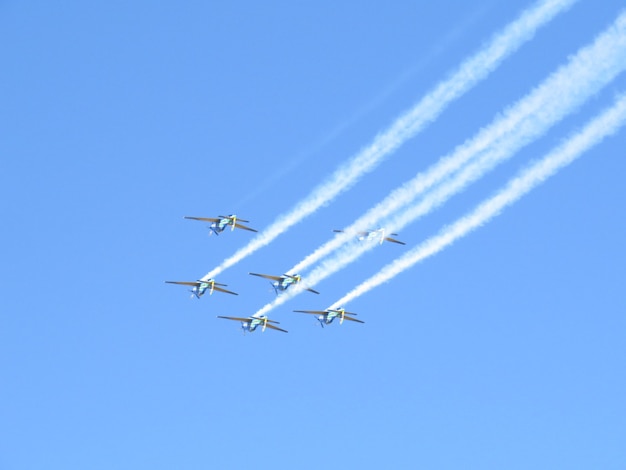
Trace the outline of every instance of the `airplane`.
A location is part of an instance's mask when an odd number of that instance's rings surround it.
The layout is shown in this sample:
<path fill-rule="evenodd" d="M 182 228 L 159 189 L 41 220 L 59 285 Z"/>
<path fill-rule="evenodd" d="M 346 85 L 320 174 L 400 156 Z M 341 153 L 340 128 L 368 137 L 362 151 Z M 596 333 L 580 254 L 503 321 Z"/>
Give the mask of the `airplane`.
<path fill-rule="evenodd" d="M 239 219 L 236 215 L 232 214 L 228 216 L 218 216 L 218 218 L 212 218 L 194 217 L 186 216 L 183 218 L 188 219 L 202 221 L 207 222 L 211 222 L 210 227 L 211 232 L 208 234 L 214 233 L 218 235 L 225 230 L 227 226 L 230 226 L 232 231 L 236 228 L 238 228 L 254 232 L 258 231 L 237 222 L 243 222 L 248 223 L 249 221 L 243 219 Z"/>
<path fill-rule="evenodd" d="M 406 245 L 406 243 L 390 237 L 385 237 L 385 229 L 381 228 L 376 230 L 370 230 L 357 232 L 358 237 L 360 241 L 367 240 L 379 240 L 379 244 L 382 244 L 384 240 L 402 245 Z M 340 233 L 344 233 L 344 230 L 340 230 L 334 229 L 333 232 Z M 398 236 L 398 233 L 391 233 L 390 235 L 394 236 Z"/>
<path fill-rule="evenodd" d="M 276 276 L 264 274 L 252 273 L 248 274 L 265 278 L 275 282 L 271 283 L 277 295 L 279 290 L 284 291 L 289 287 L 300 282 L 301 280 L 301 276 L 296 274 L 292 275 L 286 274 L 280 276 Z M 316 294 L 319 294 L 319 292 L 309 288 L 304 289 Z"/>
<path fill-rule="evenodd" d="M 203 295 L 208 291 L 211 296 L 213 291 L 217 291 L 231 294 L 238 295 L 237 293 L 221 288 L 227 285 L 225 284 L 216 283 L 212 278 L 207 280 L 189 281 L 165 281 L 165 283 L 184 285 L 191 286 L 190 292 L 192 292 L 191 298 L 195 297 L 199 299 Z"/>
<path fill-rule="evenodd" d="M 338 309 L 327 309 L 323 311 L 309 310 L 294 310 L 294 312 L 312 314 L 317 315 L 317 319 L 323 328 L 325 324 L 327 325 L 332 323 L 335 318 L 340 318 L 340 324 L 342 324 L 344 319 L 356 322 L 363 323 L 363 321 L 353 318 L 348 315 L 356 315 L 356 313 L 346 312 L 344 308 L 340 308 Z"/>
<path fill-rule="evenodd" d="M 288 331 L 273 325 L 275 324 L 279 324 L 279 322 L 267 319 L 267 316 L 263 315 L 255 316 L 257 315 L 253 315 L 248 317 L 239 317 L 221 316 L 217 316 L 217 318 L 229 319 L 230 320 L 240 321 L 242 330 L 244 334 L 248 331 L 249 332 L 254 332 L 259 325 L 262 325 L 262 332 L 264 332 L 266 328 L 269 328 L 287 333 Z"/>

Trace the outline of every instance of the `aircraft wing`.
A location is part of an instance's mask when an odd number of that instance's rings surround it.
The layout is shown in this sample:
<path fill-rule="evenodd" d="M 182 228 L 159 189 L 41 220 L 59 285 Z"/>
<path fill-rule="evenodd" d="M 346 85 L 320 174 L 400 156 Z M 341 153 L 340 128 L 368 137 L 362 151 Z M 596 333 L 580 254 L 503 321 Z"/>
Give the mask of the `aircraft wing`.
<path fill-rule="evenodd" d="M 337 309 L 329 309 L 326 311 L 333 312 L 340 314 L 342 313 L 342 311 Z M 346 315 L 351 315 L 356 316 L 357 314 L 353 312 L 351 312 L 343 311 L 343 314 Z"/>
<path fill-rule="evenodd" d="M 193 286 L 197 286 L 201 283 L 200 282 L 194 281 L 195 282 L 187 281 L 165 281 L 163 282 L 167 283 L 182 285 Z"/>
<path fill-rule="evenodd" d="M 375 231 L 358 231 L 360 232 L 356 232 L 356 235 L 364 237 L 368 236 L 371 233 Z M 345 230 L 334 229 L 333 232 L 338 233 L 345 233 Z"/>
<path fill-rule="evenodd" d="M 239 295 L 237 293 L 227 290 L 217 286 L 218 285 L 214 285 L 213 290 L 218 291 L 235 295 Z"/>
<path fill-rule="evenodd" d="M 385 237 L 384 240 L 395 243 L 403 245 L 405 245 L 407 244 L 403 242 L 392 238 L 390 237 Z"/>
<path fill-rule="evenodd" d="M 306 310 L 294 310 L 294 312 L 310 314 L 323 315 L 327 314 L 329 312 L 325 311 Z"/>
<path fill-rule="evenodd" d="M 361 323 L 363 323 L 365 322 L 357 319 L 356 319 L 344 314 L 343 318 L 344 320 L 348 320 Z"/>
<path fill-rule="evenodd" d="M 249 272 L 251 273 L 248 274 L 253 275 L 276 281 L 280 281 L 284 278 L 281 276 L 276 276 L 264 274 L 254 273 Z"/>
<path fill-rule="evenodd" d="M 254 232 L 259 232 L 256 230 L 238 223 L 235 223 L 235 227 L 237 228 L 246 230 Z"/>
<path fill-rule="evenodd" d="M 288 331 L 281 328 L 275 326 L 269 323 L 268 323 L 264 325 L 268 328 L 269 328 L 280 331 L 287 333 Z"/>
<path fill-rule="evenodd" d="M 296 284 L 301 282 L 301 277 L 297 275 L 294 275 L 286 274 L 283 276 L 294 280 Z M 306 286 L 304 289 L 313 293 L 318 294 L 319 294 L 319 292 L 310 288 L 306 288 Z"/>
<path fill-rule="evenodd" d="M 269 319 L 264 316 L 256 316 L 256 314 L 249 317 L 252 321 L 252 319 L 261 320 L 261 321 L 270 323 L 279 324 L 280 322 L 272 320 Z"/>
<path fill-rule="evenodd" d="M 208 218 L 196 217 L 184 216 L 185 219 L 198 220 L 198 221 L 211 222 L 218 222 L 221 220 L 218 218 Z"/>
<path fill-rule="evenodd" d="M 221 316 L 217 316 L 217 318 L 220 318 L 232 320 L 244 322 L 250 322 L 251 320 L 251 318 L 245 317 L 239 317 Z"/>

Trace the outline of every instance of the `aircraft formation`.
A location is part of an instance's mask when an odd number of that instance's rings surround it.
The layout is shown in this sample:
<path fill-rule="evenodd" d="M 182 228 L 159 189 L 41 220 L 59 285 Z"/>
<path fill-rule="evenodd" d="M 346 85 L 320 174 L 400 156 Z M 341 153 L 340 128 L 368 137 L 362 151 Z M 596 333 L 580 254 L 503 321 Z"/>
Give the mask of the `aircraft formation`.
<path fill-rule="evenodd" d="M 236 228 L 252 232 L 258 231 L 241 223 L 248 223 L 250 221 L 239 218 L 234 214 L 226 216 L 210 217 L 198 217 L 184 216 L 185 219 L 209 222 L 209 235 L 219 235 L 229 227 L 232 232 Z M 165 281 L 165 283 L 190 287 L 191 297 L 199 299 L 207 293 L 211 295 L 216 292 L 238 295 L 237 293 L 226 289 L 226 284 L 219 283 L 212 279 L 200 279 L 195 281 Z M 267 328 L 287 333 L 285 329 L 276 326 L 279 322 L 268 318 L 266 314 L 254 314 L 246 317 L 228 316 L 217 315 L 217 318 L 239 321 L 244 333 L 256 331 L 259 326 L 262 332 Z M 323 310 L 294 310 L 294 312 L 314 315 L 322 327 L 329 325 L 337 318 L 341 325 L 345 319 L 353 322 L 364 323 L 364 321 L 354 318 L 357 314 L 353 312 L 348 312 L 343 308 L 330 308 Z M 302 283 L 302 276 L 298 274 L 289 274 L 275 275 L 249 272 L 249 274 L 269 280 L 277 296 L 294 285 Z M 381 244 L 385 241 L 405 245 L 405 243 L 394 238 L 387 236 L 383 228 L 361 231 L 355 234 L 360 241 L 368 242 L 375 241 Z M 316 290 L 306 287 L 303 282 L 303 289 L 315 294 L 320 294 Z M 334 229 L 334 233 L 344 233 L 344 230 Z M 395 233 L 390 233 L 391 236 L 399 236 Z"/>

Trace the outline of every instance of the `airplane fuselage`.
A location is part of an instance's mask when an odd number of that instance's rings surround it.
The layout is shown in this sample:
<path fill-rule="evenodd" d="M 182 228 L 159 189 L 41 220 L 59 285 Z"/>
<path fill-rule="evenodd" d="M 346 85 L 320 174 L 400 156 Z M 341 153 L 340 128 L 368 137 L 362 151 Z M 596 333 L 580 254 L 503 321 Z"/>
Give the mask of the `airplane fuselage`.
<path fill-rule="evenodd" d="M 211 230 L 217 235 L 225 230 L 228 226 L 232 224 L 232 220 L 228 218 L 222 218 L 217 222 L 213 222 L 210 226 Z"/>
<path fill-rule="evenodd" d="M 289 287 L 294 284 L 295 284 L 295 280 L 294 280 L 290 278 L 286 278 L 274 284 L 279 289 L 284 291 Z"/>
<path fill-rule="evenodd" d="M 223 232 L 229 225 L 233 230 L 236 223 L 237 218 L 235 215 L 231 215 L 227 217 L 221 217 L 218 221 L 211 223 L 210 228 L 216 235 Z"/>
<path fill-rule="evenodd" d="M 318 315 L 317 319 L 322 327 L 325 325 L 331 324 L 333 322 L 337 315 L 335 314 L 325 314 L 323 315 Z"/>
<path fill-rule="evenodd" d="M 340 314 L 341 313 L 332 311 L 322 315 L 319 315 L 317 318 L 323 328 L 325 324 L 327 325 L 331 324 L 334 320 L 340 316 Z"/>
<path fill-rule="evenodd" d="M 289 277 L 282 277 L 280 281 L 276 281 L 272 283 L 273 286 L 277 293 L 278 293 L 279 289 L 281 291 L 286 291 L 290 286 L 295 285 L 298 281 L 299 283 L 299 278 Z"/>
<path fill-rule="evenodd" d="M 379 230 L 370 231 L 365 234 L 364 234 L 359 237 L 359 240 L 364 241 L 377 241 L 381 242 L 384 238 L 384 230 L 382 229 L 377 229 Z"/>
<path fill-rule="evenodd" d="M 193 287 L 191 290 L 192 294 L 198 299 L 206 293 L 207 288 L 205 287 Z"/>
<path fill-rule="evenodd" d="M 260 324 L 261 326 L 263 322 L 263 320 L 258 318 L 254 318 L 254 319 L 243 322 L 241 322 L 241 326 L 243 331 L 246 332 L 254 332 Z"/>
<path fill-rule="evenodd" d="M 365 323 L 363 321 L 355 319 L 350 315 L 356 315 L 356 313 L 347 312 L 342 308 L 340 309 L 328 309 L 324 311 L 310 310 L 294 310 L 295 312 L 311 314 L 315 314 L 315 318 L 320 324 L 323 328 L 326 325 L 331 324 L 337 318 L 339 318 L 341 324 L 345 320 L 361 323 Z"/>
<path fill-rule="evenodd" d="M 211 282 L 203 282 L 196 286 L 191 289 L 192 294 L 194 294 L 198 299 L 208 291 L 206 290 L 210 290 L 211 286 Z"/>

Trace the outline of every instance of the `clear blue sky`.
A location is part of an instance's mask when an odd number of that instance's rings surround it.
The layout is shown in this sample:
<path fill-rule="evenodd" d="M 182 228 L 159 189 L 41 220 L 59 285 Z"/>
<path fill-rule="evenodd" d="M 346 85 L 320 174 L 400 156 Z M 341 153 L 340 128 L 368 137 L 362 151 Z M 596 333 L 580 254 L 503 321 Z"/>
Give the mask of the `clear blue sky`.
<path fill-rule="evenodd" d="M 602 143 L 481 229 L 347 306 L 367 323 L 320 326 L 292 309 L 323 309 L 399 255 L 475 207 L 532 160 L 543 155 L 626 90 L 623 74 L 547 133 L 437 211 L 402 231 L 407 247 L 387 243 L 316 287 L 322 294 L 304 293 L 271 313 L 290 333 L 270 331 L 242 336 L 237 323 L 216 319 L 216 315 L 247 316 L 274 297 L 267 282 L 248 275 L 248 271 L 281 274 L 395 188 L 472 136 L 607 27 L 625 7 L 622 0 L 582 1 L 556 18 L 497 69 L 349 191 L 253 255 L 221 274 L 218 280 L 240 294 L 189 299 L 184 287 L 165 285 L 164 280 L 197 280 L 249 241 L 254 234 L 241 231 L 208 238 L 206 225 L 181 217 L 237 213 L 261 232 L 388 126 L 532 2 L 528 1 L 412 1 L 58 2 L 0 2 L 0 129 L 0 183 L 2 232 L 0 306 L 0 470 L 273 468 L 622 469 L 626 461 L 625 296 L 626 237 L 625 130 Z"/>

